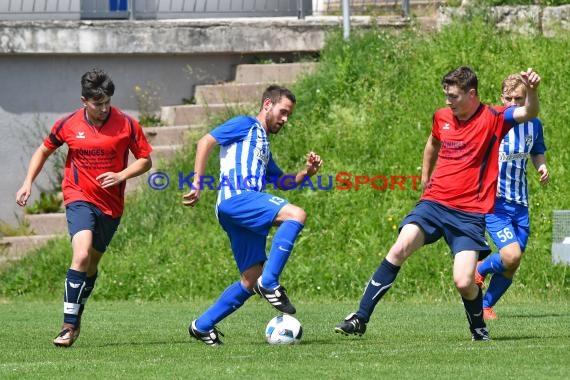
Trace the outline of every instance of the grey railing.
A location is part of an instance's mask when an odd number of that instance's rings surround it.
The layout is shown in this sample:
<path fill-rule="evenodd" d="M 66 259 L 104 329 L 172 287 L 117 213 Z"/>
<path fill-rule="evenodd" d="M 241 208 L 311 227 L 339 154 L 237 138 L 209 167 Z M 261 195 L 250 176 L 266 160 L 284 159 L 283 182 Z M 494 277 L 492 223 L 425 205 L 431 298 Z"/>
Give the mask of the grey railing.
<path fill-rule="evenodd" d="M 140 2 L 134 1 L 133 11 L 135 18 L 150 18 L 169 19 L 192 18 L 216 18 L 239 17 L 297 17 L 302 18 L 306 15 L 311 15 L 311 0 L 199 0 L 147 0 Z"/>
<path fill-rule="evenodd" d="M 84 19 L 168 19 L 201 18 L 263 17 L 296 17 L 301 18 L 312 15 L 342 15 L 342 0 L 0 0 L 0 20 L 33 20 L 44 19 L 49 20 Z M 363 14 L 398 13 L 407 15 L 410 0 L 350 0 L 350 14 L 354 16 Z"/>

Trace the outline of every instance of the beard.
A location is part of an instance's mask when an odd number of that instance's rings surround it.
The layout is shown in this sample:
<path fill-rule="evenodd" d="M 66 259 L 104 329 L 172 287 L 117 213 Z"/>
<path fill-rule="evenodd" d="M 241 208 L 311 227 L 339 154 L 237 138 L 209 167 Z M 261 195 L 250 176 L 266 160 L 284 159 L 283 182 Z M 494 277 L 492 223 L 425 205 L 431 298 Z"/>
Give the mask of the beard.
<path fill-rule="evenodd" d="M 269 132 L 269 133 L 276 134 L 281 130 L 283 124 L 279 124 L 277 120 L 271 112 L 270 112 L 266 115 L 265 119 L 266 125 Z"/>

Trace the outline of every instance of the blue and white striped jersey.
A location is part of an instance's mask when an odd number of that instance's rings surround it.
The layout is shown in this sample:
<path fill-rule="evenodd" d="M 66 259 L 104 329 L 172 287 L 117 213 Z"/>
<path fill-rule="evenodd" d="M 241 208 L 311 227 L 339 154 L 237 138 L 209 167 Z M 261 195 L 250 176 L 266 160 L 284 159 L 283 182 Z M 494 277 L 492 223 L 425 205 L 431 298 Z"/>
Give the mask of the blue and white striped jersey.
<path fill-rule="evenodd" d="M 528 207 L 528 184 L 526 176 L 527 166 L 529 156 L 533 155 L 544 154 L 546 150 L 544 142 L 542 125 L 539 119 L 535 119 L 514 126 L 502 140 L 499 149 L 499 171 L 498 180 L 497 197 L 503 198 L 509 201 Z"/>
<path fill-rule="evenodd" d="M 219 190 L 217 204 L 224 200 L 228 199 L 245 191 L 264 191 L 266 184 L 272 182 L 284 173 L 274 161 L 270 151 L 270 145 L 267 134 L 260 123 L 255 117 L 245 116 L 237 116 L 225 122 L 210 132 L 220 146 L 220 167 Z"/>

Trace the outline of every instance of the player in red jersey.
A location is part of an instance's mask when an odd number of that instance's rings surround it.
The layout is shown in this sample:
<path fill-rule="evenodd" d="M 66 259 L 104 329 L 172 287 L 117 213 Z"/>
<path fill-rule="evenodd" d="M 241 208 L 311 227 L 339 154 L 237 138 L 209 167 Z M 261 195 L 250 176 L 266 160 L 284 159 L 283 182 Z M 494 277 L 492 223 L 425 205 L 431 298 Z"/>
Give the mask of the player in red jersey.
<path fill-rule="evenodd" d="M 126 180 L 142 174 L 150 169 L 152 148 L 147 141 L 139 123 L 110 104 L 115 88 L 111 78 L 100 69 L 92 69 L 84 74 L 81 79 L 83 108 L 57 121 L 49 134 L 31 158 L 25 180 L 16 195 L 16 203 L 24 207 L 30 197 L 33 182 L 42 169 L 49 156 L 64 143 L 69 147 L 65 166 L 62 189 L 73 254 L 71 265 L 66 275 L 64 298 L 64 320 L 62 329 L 53 342 L 57 346 L 70 347 L 79 336 L 81 318 L 85 304 L 93 289 L 96 281 L 98 264 L 119 225 L 124 206 L 124 195 Z M 133 153 L 136 160 L 128 166 L 129 151 Z"/>
<path fill-rule="evenodd" d="M 433 243 L 444 236 L 454 258 L 453 276 L 456 287 L 462 298 L 473 340 L 489 340 L 488 330 L 483 319 L 482 296 L 481 289 L 475 284 L 474 276 L 478 255 L 486 256 L 491 252 L 485 238 L 485 214 L 492 212 L 495 198 L 498 168 L 498 144 L 513 125 L 533 119 L 538 115 L 539 107 L 537 88 L 540 82 L 540 76 L 531 69 L 521 73 L 527 89 L 525 105 L 521 107 L 488 106 L 481 103 L 478 94 L 478 83 L 476 75 L 470 68 L 462 66 L 446 74 L 442 81 L 447 107 L 436 111 L 433 117 L 432 131 L 424 150 L 422 174 L 423 195 L 414 209 L 401 223 L 398 238 L 370 280 L 361 299 L 359 310 L 348 315 L 334 330 L 343 334 L 362 335 L 377 304 L 392 285 L 402 265 L 409 256 L 424 245 Z"/>

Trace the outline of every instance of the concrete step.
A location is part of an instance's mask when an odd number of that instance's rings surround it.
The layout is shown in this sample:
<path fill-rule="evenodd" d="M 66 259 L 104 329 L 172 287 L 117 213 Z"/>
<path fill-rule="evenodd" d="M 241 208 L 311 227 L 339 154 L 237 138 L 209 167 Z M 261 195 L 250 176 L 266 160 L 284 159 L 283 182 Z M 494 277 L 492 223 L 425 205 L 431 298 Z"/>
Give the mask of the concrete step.
<path fill-rule="evenodd" d="M 3 237 L 0 241 L 0 266 L 20 259 L 33 249 L 39 248 L 45 244 L 50 240 L 63 235 L 55 235 L 35 235 L 25 236 Z"/>
<path fill-rule="evenodd" d="M 161 121 L 168 126 L 183 125 L 187 125 L 200 128 L 208 124 L 217 119 L 224 120 L 234 115 L 236 107 L 241 107 L 245 106 L 237 103 L 229 103 L 227 104 L 206 104 L 208 105 L 199 104 L 168 106 L 161 107 Z"/>
<path fill-rule="evenodd" d="M 314 73 L 318 67 L 318 62 L 301 62 L 299 63 L 271 64 L 241 64 L 237 66 L 236 71 L 235 83 L 264 83 L 268 84 L 275 83 L 292 83 L 299 79 L 303 75 Z"/>
<path fill-rule="evenodd" d="M 267 86 L 267 83 L 241 83 L 231 82 L 227 83 L 214 85 L 204 85 L 196 86 L 195 95 L 198 104 L 206 104 L 210 105 L 217 104 L 226 104 L 237 103 L 241 104 L 246 103 L 259 103 L 260 101 L 261 95 Z M 291 83 L 278 83 L 281 85 L 287 85 Z"/>
<path fill-rule="evenodd" d="M 191 125 L 173 125 L 171 126 L 149 127 L 143 128 L 146 138 L 153 147 L 168 145 L 178 145 L 183 144 L 191 130 L 195 130 L 203 127 L 199 125 L 189 126 Z"/>
<path fill-rule="evenodd" d="M 49 213 L 47 214 L 41 214 L 25 215 L 24 218 L 25 222 L 29 225 L 32 232 L 36 235 L 42 235 L 65 234 L 68 232 L 66 216 L 65 213 Z"/>

